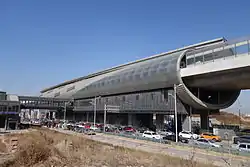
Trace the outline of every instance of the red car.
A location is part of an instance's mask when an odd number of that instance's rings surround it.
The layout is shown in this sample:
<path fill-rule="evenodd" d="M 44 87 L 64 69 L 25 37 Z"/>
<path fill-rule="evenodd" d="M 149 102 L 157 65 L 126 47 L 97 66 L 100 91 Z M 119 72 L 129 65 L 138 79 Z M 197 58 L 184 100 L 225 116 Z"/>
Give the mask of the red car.
<path fill-rule="evenodd" d="M 84 127 L 86 129 L 90 129 L 91 125 L 92 124 L 85 124 Z"/>
<path fill-rule="evenodd" d="M 124 127 L 124 131 L 129 131 L 136 132 L 136 129 L 132 127 Z"/>

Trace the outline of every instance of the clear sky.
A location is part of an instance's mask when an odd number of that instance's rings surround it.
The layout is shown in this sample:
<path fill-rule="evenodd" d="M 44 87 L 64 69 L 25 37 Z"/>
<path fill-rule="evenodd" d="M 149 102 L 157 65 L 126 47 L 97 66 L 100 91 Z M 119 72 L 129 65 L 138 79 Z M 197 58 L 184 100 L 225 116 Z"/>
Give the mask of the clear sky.
<path fill-rule="evenodd" d="M 182 0 L 169 1 L 165 0 L 62 0 L 42 0 L 38 1 L 30 0 L 0 0 L 0 53 L 1 59 L 0 74 L 1 78 L 0 85 L 0 89 L 13 93 L 25 95 L 38 95 L 40 90 L 46 87 L 54 85 L 73 78 L 78 77 L 119 64 L 134 60 L 199 42 L 219 37 L 224 37 L 231 39 L 250 35 L 249 9 L 250 1 L 246 1 L 211 0 L 207 1 L 195 0 L 190 1 Z M 240 98 L 241 108 L 244 112 L 250 111 L 250 104 L 249 102 L 250 92 L 243 92 Z M 232 110 L 238 110 L 237 104 Z"/>

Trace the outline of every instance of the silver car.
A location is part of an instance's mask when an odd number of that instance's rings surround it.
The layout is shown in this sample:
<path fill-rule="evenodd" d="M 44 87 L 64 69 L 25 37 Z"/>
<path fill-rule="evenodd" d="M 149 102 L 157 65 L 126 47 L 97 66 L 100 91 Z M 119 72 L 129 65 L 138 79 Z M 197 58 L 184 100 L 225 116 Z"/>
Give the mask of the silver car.
<path fill-rule="evenodd" d="M 202 146 L 210 147 L 214 147 L 218 148 L 222 146 L 218 144 L 212 140 L 205 139 L 201 138 L 202 139 L 199 139 L 195 141 L 194 140 L 194 144 Z"/>

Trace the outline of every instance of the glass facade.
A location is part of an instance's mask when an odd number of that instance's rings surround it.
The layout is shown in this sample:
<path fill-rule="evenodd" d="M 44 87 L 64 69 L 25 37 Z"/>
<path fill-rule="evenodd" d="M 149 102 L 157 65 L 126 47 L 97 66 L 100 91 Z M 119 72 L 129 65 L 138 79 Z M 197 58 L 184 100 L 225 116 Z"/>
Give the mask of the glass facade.
<path fill-rule="evenodd" d="M 119 106 L 120 111 L 118 112 L 125 113 L 133 112 L 140 113 L 147 113 L 158 112 L 169 113 L 174 112 L 174 103 L 173 90 L 172 90 L 162 89 L 164 90 L 160 90 L 152 92 L 145 92 L 137 93 L 122 95 L 118 95 L 106 97 L 101 97 L 101 98 L 97 100 L 97 110 L 99 110 L 99 112 L 103 112 L 104 108 L 104 104 Z M 75 103 L 75 111 L 93 111 L 94 109 L 92 102 L 93 102 L 93 99 L 84 99 L 82 100 L 76 100 Z M 186 110 L 181 101 L 177 100 L 178 107 L 178 111 L 181 113 L 186 114 Z"/>

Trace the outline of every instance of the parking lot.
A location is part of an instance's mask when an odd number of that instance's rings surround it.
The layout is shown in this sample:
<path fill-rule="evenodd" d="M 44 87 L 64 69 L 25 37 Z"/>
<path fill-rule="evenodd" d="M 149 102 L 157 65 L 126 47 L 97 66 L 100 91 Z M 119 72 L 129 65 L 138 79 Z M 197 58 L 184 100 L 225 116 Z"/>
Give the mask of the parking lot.
<path fill-rule="evenodd" d="M 150 130 L 146 128 L 138 128 L 127 126 L 114 125 L 106 124 L 105 129 L 103 124 L 96 123 L 94 127 L 94 123 L 84 122 L 77 122 L 68 121 L 68 123 L 58 122 L 60 123 L 52 123 L 46 126 L 55 128 L 73 131 L 78 133 L 82 133 L 90 135 L 95 135 L 96 133 L 101 134 L 99 133 L 104 133 L 108 135 L 117 136 L 140 140 L 149 141 L 156 142 L 154 143 L 169 144 L 184 147 L 197 148 L 202 149 L 206 151 L 211 151 L 219 153 L 226 153 L 236 155 L 246 156 L 250 156 L 249 152 L 237 149 L 235 144 L 233 144 L 232 140 L 227 141 L 218 139 L 219 143 L 213 140 L 203 139 L 201 135 L 191 133 L 185 134 L 187 132 L 182 132 L 178 134 L 178 141 L 176 144 L 175 135 L 173 132 L 167 130 L 163 130 L 155 132 Z M 205 142 L 209 141 L 209 143 Z"/>

